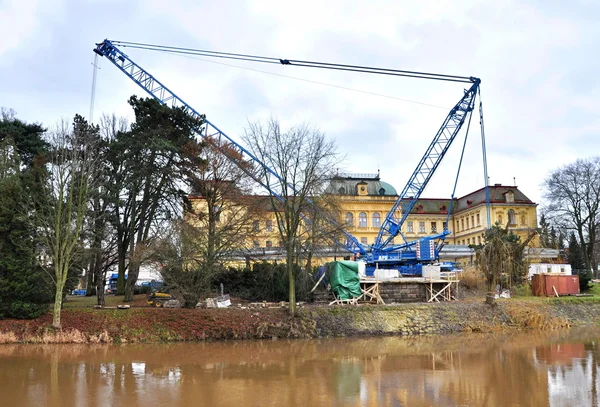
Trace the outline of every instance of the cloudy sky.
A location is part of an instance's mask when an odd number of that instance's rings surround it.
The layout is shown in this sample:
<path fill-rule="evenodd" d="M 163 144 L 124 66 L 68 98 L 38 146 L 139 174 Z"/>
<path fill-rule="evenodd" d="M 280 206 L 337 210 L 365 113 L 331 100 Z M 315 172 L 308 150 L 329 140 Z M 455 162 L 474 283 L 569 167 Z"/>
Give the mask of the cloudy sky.
<path fill-rule="evenodd" d="M 14 109 L 20 119 L 51 126 L 61 118 L 70 118 L 76 113 L 89 116 L 94 43 L 108 39 L 269 56 L 481 77 L 490 183 L 514 184 L 512 179 L 533 200 L 543 204 L 541 184 L 549 171 L 579 158 L 597 155 L 600 148 L 600 107 L 599 98 L 600 0 L 583 0 L 407 1 L 288 1 L 69 0 L 0 0 L 0 106 Z M 219 60 L 207 60 L 132 49 L 125 52 L 233 138 L 238 139 L 249 122 L 278 118 L 285 126 L 307 121 L 335 140 L 346 160 L 341 170 L 358 173 L 381 173 L 382 179 L 401 190 L 447 114 L 462 95 L 465 85 L 441 82 Z M 127 98 L 144 92 L 106 60 L 100 60 L 96 91 L 94 117 L 107 112 L 132 118 Z M 480 132 L 474 117 L 456 195 L 461 196 L 484 185 Z M 450 197 L 464 133 L 451 149 L 423 196 Z"/>

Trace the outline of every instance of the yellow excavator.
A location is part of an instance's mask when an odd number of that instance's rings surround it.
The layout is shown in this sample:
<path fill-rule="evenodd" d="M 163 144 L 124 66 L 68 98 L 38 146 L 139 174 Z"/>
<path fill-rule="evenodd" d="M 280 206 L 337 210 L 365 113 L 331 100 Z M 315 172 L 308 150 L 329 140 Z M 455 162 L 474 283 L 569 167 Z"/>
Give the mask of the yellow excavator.
<path fill-rule="evenodd" d="M 170 293 L 170 288 L 166 286 L 162 286 L 158 287 L 152 289 L 147 295 L 147 303 L 152 306 L 158 308 L 163 307 L 166 301 L 173 300 L 176 298 Z"/>

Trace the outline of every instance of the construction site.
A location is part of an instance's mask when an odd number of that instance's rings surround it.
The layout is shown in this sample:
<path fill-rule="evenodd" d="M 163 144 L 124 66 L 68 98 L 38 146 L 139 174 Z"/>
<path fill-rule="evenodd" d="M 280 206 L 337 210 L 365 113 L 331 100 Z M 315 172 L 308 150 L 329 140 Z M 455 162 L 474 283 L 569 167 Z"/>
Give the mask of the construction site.
<path fill-rule="evenodd" d="M 455 300 L 462 266 L 474 266 L 475 249 L 484 243 L 486 230 L 495 224 L 505 227 L 524 241 L 537 229 L 537 204 L 529 199 L 516 185 L 486 184 L 479 189 L 461 197 L 454 196 L 473 114 L 478 116 L 484 179 L 488 180 L 485 144 L 483 105 L 479 99 L 481 79 L 473 77 L 275 58 L 118 41 L 104 40 L 94 50 L 98 57 L 104 57 L 149 94 L 165 105 L 182 108 L 193 116 L 201 118 L 205 124 L 201 137 L 211 141 L 218 151 L 239 166 L 248 162 L 260 169 L 251 177 L 269 193 L 262 198 L 258 194 L 254 199 L 275 200 L 282 206 L 298 192 L 298 185 L 292 185 L 258 156 L 226 134 L 123 52 L 122 48 L 264 63 L 371 74 L 463 83 L 466 87 L 455 105 L 449 112 L 405 185 L 400 190 L 382 179 L 380 173 L 372 174 L 337 173 L 332 176 L 324 193 L 335 197 L 342 219 L 329 219 L 336 228 L 328 243 L 322 244 L 315 256 L 316 263 L 328 264 L 315 278 L 315 289 L 323 279 L 335 297 L 331 303 L 355 303 L 359 299 L 380 304 L 419 301 L 434 302 Z M 251 243 L 248 248 L 238 250 L 237 257 L 239 261 L 285 260 L 286 250 L 280 235 L 281 213 L 274 206 L 253 220 Z M 448 198 L 423 198 L 422 194 L 454 141 L 462 136 L 464 140 L 452 195 Z M 537 240 L 529 238 L 526 255 L 530 263 L 555 263 L 558 258 L 558 251 L 537 249 Z M 196 213 L 209 210 L 202 194 L 189 196 Z M 353 290 L 345 286 L 345 281 L 355 274 Z M 351 272 L 341 279 L 342 270 Z M 336 287 L 331 286 L 331 281 L 339 281 Z"/>

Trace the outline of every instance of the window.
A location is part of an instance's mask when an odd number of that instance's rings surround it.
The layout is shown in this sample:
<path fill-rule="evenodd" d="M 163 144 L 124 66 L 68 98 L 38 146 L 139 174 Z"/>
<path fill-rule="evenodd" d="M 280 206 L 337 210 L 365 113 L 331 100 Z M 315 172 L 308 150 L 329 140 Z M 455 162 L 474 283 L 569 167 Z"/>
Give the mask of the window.
<path fill-rule="evenodd" d="M 469 219 L 470 218 L 466 217 L 466 229 L 469 229 Z"/>
<path fill-rule="evenodd" d="M 272 230 L 272 220 L 266 220 L 266 225 L 265 229 L 267 232 L 271 232 Z"/>
<path fill-rule="evenodd" d="M 380 227 L 381 225 L 381 217 L 379 213 L 378 212 L 374 212 L 372 216 L 372 226 L 375 227 Z"/>
<path fill-rule="evenodd" d="M 253 228 L 252 226 L 253 232 L 259 232 L 260 229 L 259 222 L 258 220 L 254 220 L 253 223 Z"/>
<path fill-rule="evenodd" d="M 448 230 L 447 223 L 448 222 L 443 222 L 442 227 L 443 225 L 443 230 L 446 231 Z"/>
<path fill-rule="evenodd" d="M 256 248 L 258 248 L 260 245 L 258 240 L 253 240 L 253 246 Z"/>
<path fill-rule="evenodd" d="M 515 225 L 516 223 L 516 218 L 515 211 L 511 209 L 508 212 L 508 220 L 510 225 Z"/>
<path fill-rule="evenodd" d="M 471 217 L 471 227 L 475 227 L 475 220 L 473 214 Z"/>
<path fill-rule="evenodd" d="M 477 226 L 481 225 L 480 224 L 480 215 L 478 212 L 476 215 L 477 222 Z"/>
<path fill-rule="evenodd" d="M 481 236 L 478 236 L 477 239 L 478 244 L 481 245 Z"/>
<path fill-rule="evenodd" d="M 467 244 L 470 245 L 471 244 L 471 240 L 469 237 L 467 240 Z"/>
<path fill-rule="evenodd" d="M 353 214 L 351 212 L 347 212 L 345 216 L 345 221 L 347 226 L 354 226 Z"/>
<path fill-rule="evenodd" d="M 522 225 L 526 225 L 527 221 L 526 223 L 526 216 L 527 215 L 523 214 L 521 216 L 521 223 Z"/>
<path fill-rule="evenodd" d="M 425 233 L 425 223 L 426 222 L 423 221 L 419 222 L 419 233 Z"/>
<path fill-rule="evenodd" d="M 366 246 L 367 242 L 367 237 L 361 237 L 360 239 L 360 243 L 363 244 L 365 244 Z"/>
<path fill-rule="evenodd" d="M 408 233 L 412 233 L 414 232 L 413 227 L 413 222 L 411 221 L 412 222 L 407 222 L 407 229 Z"/>
<path fill-rule="evenodd" d="M 512 191 L 507 191 L 505 195 L 505 201 L 508 203 L 514 203 L 514 192 Z"/>
<path fill-rule="evenodd" d="M 431 232 L 433 233 L 437 233 L 437 222 L 431 222 Z"/>
<path fill-rule="evenodd" d="M 364 212 L 360 212 L 359 215 L 358 225 L 360 228 L 364 228 L 367 227 L 367 214 Z"/>
<path fill-rule="evenodd" d="M 498 214 L 498 221 L 501 226 L 505 226 L 503 224 L 503 218 L 502 214 Z"/>
<path fill-rule="evenodd" d="M 465 218 L 461 219 L 461 230 L 465 230 L 465 224 L 464 219 Z"/>
<path fill-rule="evenodd" d="M 266 240 L 266 247 L 268 248 L 272 247 L 272 241 L 268 240 L 267 242 Z"/>

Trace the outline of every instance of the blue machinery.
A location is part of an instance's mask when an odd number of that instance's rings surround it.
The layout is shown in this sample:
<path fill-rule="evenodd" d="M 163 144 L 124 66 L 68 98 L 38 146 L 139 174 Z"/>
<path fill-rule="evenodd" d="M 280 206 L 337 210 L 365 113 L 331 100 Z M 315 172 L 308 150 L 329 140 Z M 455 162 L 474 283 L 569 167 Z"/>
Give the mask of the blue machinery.
<path fill-rule="evenodd" d="M 244 160 L 251 160 L 259 165 L 283 184 L 281 177 L 246 149 L 228 136 L 125 54 L 117 46 L 184 54 L 233 59 L 257 62 L 377 74 L 466 83 L 470 85 L 456 105 L 452 108 L 401 193 L 384 220 L 375 242 L 372 246 L 363 245 L 347 231 L 343 231 L 346 240 L 342 245 L 351 253 L 364 259 L 367 263 L 368 268 L 399 268 L 402 274 L 420 274 L 421 264 L 434 262 L 438 259 L 445 237 L 452 233 L 447 230 L 435 235 L 425 237 L 415 241 L 407 241 L 401 230 L 403 224 L 421 195 L 435 171 L 463 126 L 467 121 L 467 130 L 451 201 L 452 206 L 472 115 L 475 108 L 475 100 L 479 95 L 479 108 L 483 155 L 484 173 L 486 184 L 487 227 L 490 227 L 489 197 L 483 118 L 480 90 L 480 79 L 477 78 L 358 66 L 262 57 L 250 55 L 226 53 L 117 41 L 104 40 L 95 47 L 95 53 L 106 58 L 143 89 L 163 104 L 182 108 L 194 117 L 202 119 L 206 124 L 200 137 L 224 139 Z M 283 193 L 257 177 L 252 177 L 275 197 L 283 202 Z M 220 151 L 236 163 L 240 158 L 232 157 L 229 148 Z M 399 235 L 404 243 L 394 245 L 394 239 Z M 452 210 L 450 206 L 447 217 L 447 225 Z M 396 216 L 397 210 L 401 208 L 400 217 Z"/>

